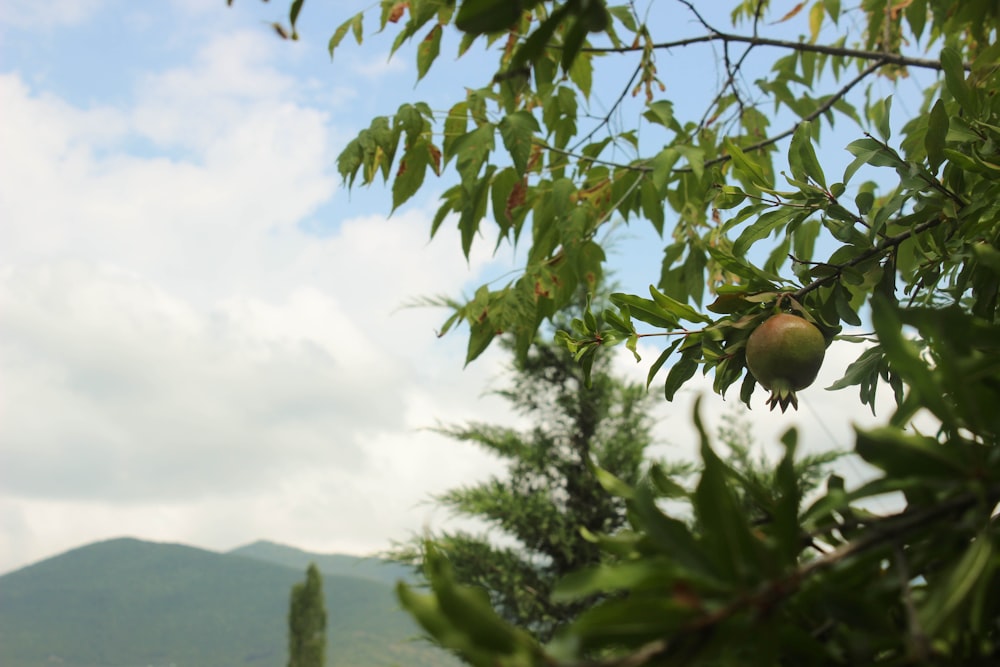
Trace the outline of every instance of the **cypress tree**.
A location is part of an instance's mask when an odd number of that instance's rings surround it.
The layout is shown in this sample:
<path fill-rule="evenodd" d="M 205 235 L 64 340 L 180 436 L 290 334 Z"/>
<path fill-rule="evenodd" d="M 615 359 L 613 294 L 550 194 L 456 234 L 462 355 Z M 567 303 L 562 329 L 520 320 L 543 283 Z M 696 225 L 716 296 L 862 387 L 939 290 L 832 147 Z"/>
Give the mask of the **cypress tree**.
<path fill-rule="evenodd" d="M 321 576 L 315 564 L 311 563 L 307 569 L 305 581 L 294 585 L 291 592 L 288 618 L 289 634 L 289 654 L 288 667 L 323 667 L 325 663 L 326 629 L 327 616 L 324 603 Z"/>

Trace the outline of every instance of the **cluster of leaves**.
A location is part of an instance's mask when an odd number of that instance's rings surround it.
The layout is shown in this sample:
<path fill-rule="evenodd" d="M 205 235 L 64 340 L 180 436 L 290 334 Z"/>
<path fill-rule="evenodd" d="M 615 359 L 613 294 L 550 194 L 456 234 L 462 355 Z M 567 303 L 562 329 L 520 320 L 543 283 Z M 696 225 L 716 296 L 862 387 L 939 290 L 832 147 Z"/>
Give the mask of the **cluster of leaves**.
<path fill-rule="evenodd" d="M 440 117 L 426 104 L 405 104 L 395 115 L 376 118 L 342 153 L 337 164 L 347 183 L 391 182 L 395 209 L 421 189 L 427 172 L 455 173 L 430 230 L 457 223 L 466 255 L 488 224 L 500 240 L 526 246 L 524 269 L 505 285 L 486 285 L 455 308 L 443 329 L 468 324 L 470 362 L 504 331 L 525 355 L 541 325 L 567 306 L 579 286 L 597 285 L 606 260 L 599 233 L 611 220 L 645 221 L 664 238 L 664 263 L 648 295 L 617 294 L 603 313 L 586 312 L 559 338 L 586 368 L 601 347 L 659 334 L 673 337 L 650 371 L 649 381 L 663 371 L 667 399 L 701 369 L 720 393 L 742 379 L 740 395 L 748 403 L 756 381 L 746 370 L 744 348 L 751 330 L 777 310 L 793 310 L 817 324 L 829 339 L 870 317 L 875 334 L 848 338 L 870 343 L 834 387 L 859 386 L 861 403 L 874 407 L 877 386 L 887 380 L 899 405 L 886 427 L 856 434 L 855 452 L 881 472 L 871 482 L 850 490 L 835 476 L 822 496 L 807 505 L 794 465 L 795 432 L 785 435 L 786 457 L 773 469 L 773 486 L 751 485 L 716 453 L 701 427 L 703 472 L 692 490 L 661 474 L 635 484 L 606 479 L 608 489 L 627 503 L 630 529 L 592 538 L 618 561 L 569 574 L 554 594 L 561 601 L 605 595 L 546 646 L 501 620 L 483 598 L 456 583 L 445 560 L 428 553 L 431 594 L 400 588 L 401 599 L 435 639 L 476 665 L 805 664 L 993 664 L 1000 659 L 1000 610 L 997 599 L 1000 529 L 993 514 L 1000 495 L 1000 154 L 1000 10 L 995 3 L 960 0 L 866 0 L 848 10 L 837 0 L 819 0 L 772 20 L 766 0 L 733 0 L 733 32 L 717 28 L 688 0 L 665 3 L 686 17 L 653 24 L 653 4 L 608 6 L 603 1 L 383 0 L 379 29 L 397 28 L 395 50 L 414 39 L 420 77 L 432 68 L 445 35 L 460 34 L 459 55 L 480 44 L 499 59 L 495 70 Z M 672 52 L 702 44 L 718 47 L 719 87 L 695 119 L 683 119 L 657 66 Z M 916 68 L 932 75 L 918 109 L 901 123 L 875 82 L 891 85 Z M 837 119 L 859 124 L 844 174 L 832 174 L 815 148 Z M 606 114 L 590 112 L 594 81 L 606 70 L 633 72 Z M 906 499 L 905 510 L 874 517 L 858 503 L 893 491 Z M 749 88 L 745 69 L 761 50 L 780 54 Z M 335 29 L 331 52 L 351 33 L 362 43 L 364 13 Z M 760 33 L 806 19 L 802 38 L 786 40 Z M 692 26 L 694 34 L 657 42 L 653 25 Z M 915 432 L 909 424 L 922 411 L 941 425 L 932 436 Z M 638 106 L 637 121 L 623 126 L 626 105 Z M 292 2 L 292 33 L 303 0 Z"/>
<path fill-rule="evenodd" d="M 398 27 L 393 51 L 415 39 L 418 77 L 426 75 L 440 53 L 442 37 L 453 25 L 460 30 L 459 56 L 480 44 L 500 55 L 495 73 L 439 117 L 426 103 L 406 103 L 393 116 L 378 116 L 340 154 L 337 165 L 347 184 L 391 181 L 394 210 L 420 191 L 428 171 L 441 176 L 453 165 L 456 183 L 445 191 L 430 232 L 457 223 L 466 256 L 489 220 L 499 241 L 527 245 L 524 269 L 506 284 L 481 287 L 469 300 L 457 302 L 441 333 L 463 322 L 470 328 L 467 361 L 477 358 L 501 332 L 511 334 L 523 356 L 543 322 L 568 305 L 578 285 L 597 285 L 607 257 L 597 234 L 609 221 L 643 219 L 667 239 L 661 273 L 649 297 L 622 294 L 603 315 L 583 320 L 562 338 L 583 360 L 601 347 L 650 335 L 681 334 L 660 356 L 649 379 L 667 367 L 663 390 L 668 400 L 698 371 L 713 372 L 715 391 L 722 392 L 742 378 L 741 398 L 748 402 L 756 381 L 746 370 L 743 347 L 751 329 L 777 309 L 795 310 L 820 326 L 831 340 L 844 325 L 860 325 L 862 309 L 875 291 L 895 298 L 901 284 L 914 302 L 973 300 L 976 314 L 991 317 L 999 306 L 990 295 L 998 238 L 988 230 L 997 213 L 992 189 L 995 173 L 997 46 L 989 42 L 998 12 L 988 3 L 933 2 L 891 3 L 869 0 L 857 11 L 865 28 L 849 48 L 844 35 L 828 44 L 817 43 L 824 27 L 852 20 L 838 2 L 816 2 L 808 12 L 808 40 L 786 41 L 759 36 L 768 3 L 752 0 L 735 3 L 733 21 L 752 22 L 752 34 L 729 33 L 712 26 L 688 1 L 676 0 L 676 10 L 688 12 L 703 34 L 667 43 L 658 42 L 635 5 L 606 6 L 599 0 L 575 0 L 563 3 L 423 0 L 381 2 L 378 30 Z M 698 122 L 678 119 L 655 65 L 665 52 L 700 42 L 721 43 L 724 82 Z M 870 85 L 876 77 L 900 78 L 912 67 L 943 74 L 927 89 L 923 107 L 904 128 L 901 142 L 892 144 L 889 98 L 872 97 Z M 838 116 L 870 128 L 847 148 L 856 158 L 839 179 L 825 173 L 814 149 L 824 123 L 832 125 Z M 612 57 L 635 69 L 621 97 L 601 119 L 588 114 L 596 67 Z M 868 350 L 838 386 L 861 385 L 862 400 L 872 406 L 879 378 L 890 380 L 898 396 L 900 384 L 877 348 Z M 751 91 L 740 85 L 746 58 L 765 47 L 786 51 Z M 332 55 L 350 33 L 362 44 L 365 12 L 350 17 L 333 32 L 329 46 Z M 612 132 L 612 117 L 630 101 L 640 107 L 638 126 Z M 907 56 L 902 48 L 919 42 L 943 47 L 939 61 Z M 784 185 L 776 185 L 778 145 L 788 140 Z M 852 90 L 870 84 L 860 108 L 850 103 Z M 782 113 L 790 117 L 788 129 L 773 133 L 769 126 Z M 291 34 L 304 3 L 291 3 Z M 642 139 L 656 131 L 668 141 L 658 146 Z M 761 95 L 776 108 L 767 116 L 757 101 Z M 815 253 L 832 245 L 837 249 L 820 261 Z M 804 4 L 778 21 L 790 22 Z M 704 310 L 706 288 L 715 296 Z"/>

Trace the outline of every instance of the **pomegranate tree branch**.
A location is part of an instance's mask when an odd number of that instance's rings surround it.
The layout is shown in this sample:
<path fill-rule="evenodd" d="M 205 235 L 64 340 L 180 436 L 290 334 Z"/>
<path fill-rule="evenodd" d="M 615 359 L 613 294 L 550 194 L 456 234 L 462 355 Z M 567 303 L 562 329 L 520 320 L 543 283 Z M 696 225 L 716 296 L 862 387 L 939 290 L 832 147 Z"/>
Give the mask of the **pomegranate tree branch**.
<path fill-rule="evenodd" d="M 748 609 L 768 609 L 794 594 L 806 579 L 847 559 L 876 548 L 892 544 L 916 532 L 943 520 L 956 517 L 980 504 L 988 513 L 1000 499 L 1000 485 L 994 485 L 979 493 L 965 493 L 926 508 L 907 510 L 871 523 L 863 535 L 818 558 L 804 563 L 788 574 L 770 581 L 752 593 L 738 597 L 727 605 L 695 619 L 680 630 L 682 634 L 708 633 L 722 622 Z M 580 662 L 567 667 L 637 667 L 668 655 L 672 647 L 669 639 L 663 638 L 650 642 L 627 655 Z"/>
<path fill-rule="evenodd" d="M 787 40 L 768 38 L 755 35 L 741 35 L 716 31 L 707 34 L 668 42 L 653 43 L 652 49 L 665 50 L 708 42 L 743 43 L 755 46 L 767 46 L 803 52 L 810 52 L 874 61 L 881 61 L 885 64 L 931 69 L 941 71 L 942 66 L 939 60 L 904 55 L 871 50 Z M 644 47 L 628 45 L 615 47 L 587 47 L 580 50 L 589 53 L 624 53 L 642 51 Z M 965 63 L 963 68 L 971 71 L 971 64 Z"/>
<path fill-rule="evenodd" d="M 861 253 L 857 256 L 842 264 L 832 266 L 835 272 L 817 279 L 791 293 L 794 298 L 798 299 L 812 291 L 839 279 L 844 270 L 858 265 L 868 260 L 882 255 L 899 245 L 906 240 L 916 235 L 940 225 L 947 220 L 943 217 L 939 217 L 917 225 L 895 236 L 886 238 L 883 242 Z"/>

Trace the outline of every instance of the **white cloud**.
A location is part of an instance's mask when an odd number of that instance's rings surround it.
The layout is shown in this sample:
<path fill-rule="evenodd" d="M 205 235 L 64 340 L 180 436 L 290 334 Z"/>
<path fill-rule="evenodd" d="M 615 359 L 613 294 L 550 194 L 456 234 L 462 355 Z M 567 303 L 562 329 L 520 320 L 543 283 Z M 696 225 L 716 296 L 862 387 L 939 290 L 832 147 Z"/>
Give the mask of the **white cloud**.
<path fill-rule="evenodd" d="M 335 115 L 319 104 L 316 80 L 292 78 L 276 65 L 282 44 L 265 32 L 215 32 L 190 62 L 147 73 L 115 104 L 76 105 L 26 84 L 33 77 L 0 73 L 0 216 L 5 234 L 0 249 L 0 493 L 0 571 L 84 542 L 124 534 L 225 548 L 263 536 L 316 549 L 371 550 L 444 518 L 419 503 L 431 493 L 488 473 L 495 463 L 481 452 L 420 429 L 440 421 L 508 418 L 501 403 L 480 397 L 503 357 L 491 351 L 465 371 L 463 331 L 439 341 L 432 334 L 443 312 L 398 307 L 417 295 L 451 294 L 486 270 L 500 275 L 513 261 L 505 254 L 492 266 L 488 242 L 476 247 L 468 263 L 460 254 L 457 233 L 446 224 L 433 243 L 427 240 L 430 212 L 415 206 L 387 218 L 349 209 L 332 168 L 338 140 L 356 117 Z M 818 388 L 803 393 L 804 412 L 780 418 L 755 409 L 765 443 L 791 419 L 805 420 L 808 443 L 829 439 L 808 418 L 807 407 L 824 400 L 823 419 L 857 410 L 853 395 L 841 405 Z M 660 405 L 660 430 L 684 455 L 693 452 L 689 390 L 677 403 Z M 369 79 L 407 69 L 406 61 L 375 56 L 355 69 Z M 318 215 L 335 218 L 323 239 L 302 232 L 302 223 Z M 848 446 L 849 426 L 844 420 L 830 425 L 836 441 Z M 828 362 L 817 388 L 840 375 L 844 364 Z M 96 3 L 66 4 L 66 17 L 84 16 Z M 709 417 L 722 405 L 705 390 Z M 623 365 L 641 381 L 646 370 Z"/>
<path fill-rule="evenodd" d="M 0 6 L 0 23 L 23 29 L 34 28 L 50 28 L 54 26 L 80 23 L 93 15 L 106 4 L 106 0 L 51 0 L 42 3 L 31 0 L 5 0 Z"/>
<path fill-rule="evenodd" d="M 400 53 L 390 54 L 390 52 L 369 52 L 363 59 L 356 57 L 351 60 L 349 66 L 354 73 L 369 79 L 375 79 L 395 74 L 406 72 L 409 67 L 407 62 Z"/>
<path fill-rule="evenodd" d="M 220 548 L 264 536 L 304 545 L 302 535 L 327 534 L 345 548 L 376 548 L 425 518 L 419 503 L 438 484 L 452 485 L 492 463 L 420 429 L 441 420 L 483 417 L 491 404 L 478 398 L 486 378 L 498 369 L 488 355 L 470 371 L 461 370 L 464 340 L 433 337 L 442 312 L 397 308 L 413 296 L 454 291 L 492 259 L 480 250 L 466 263 L 453 230 L 428 244 L 429 213 L 415 208 L 388 219 L 336 210 L 331 118 L 295 95 L 295 83 L 270 66 L 267 39 L 243 33 L 219 36 L 193 57 L 193 64 L 144 76 L 131 105 L 79 107 L 29 87 L 18 74 L 1 75 L 0 200 L 6 241 L 0 249 L 0 371 L 6 388 L 0 399 L 0 484 L 3 495 L 0 571 L 84 541 L 128 533 L 155 539 L 188 541 Z M 304 233 L 299 225 L 322 206 L 342 219 L 323 239 Z"/>

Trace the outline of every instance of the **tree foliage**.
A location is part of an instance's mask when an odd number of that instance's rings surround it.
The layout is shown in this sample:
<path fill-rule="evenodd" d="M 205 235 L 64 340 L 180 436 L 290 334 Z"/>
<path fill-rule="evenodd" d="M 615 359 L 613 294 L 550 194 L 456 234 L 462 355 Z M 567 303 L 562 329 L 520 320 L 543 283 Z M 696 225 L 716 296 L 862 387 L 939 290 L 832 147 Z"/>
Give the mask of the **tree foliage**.
<path fill-rule="evenodd" d="M 445 558 L 429 558 L 433 589 L 427 596 L 401 587 L 401 600 L 439 641 L 477 665 L 994 664 L 1000 659 L 999 530 L 993 513 L 1000 496 L 1000 223 L 1000 5 L 966 0 L 865 0 L 849 6 L 826 0 L 773 9 L 766 0 L 731 0 L 731 26 L 724 27 L 690 0 L 609 5 L 602 0 L 409 0 L 382 0 L 379 13 L 349 17 L 331 36 L 332 54 L 349 34 L 362 43 L 366 20 L 395 33 L 394 50 L 412 42 L 421 78 L 435 66 L 445 36 L 457 38 L 459 55 L 484 47 L 497 65 L 441 115 L 418 101 L 376 118 L 340 154 L 337 166 L 348 184 L 390 183 L 396 209 L 422 189 L 428 171 L 448 179 L 431 232 L 457 224 L 465 255 L 487 227 L 524 250 L 525 265 L 508 283 L 485 285 L 456 307 L 443 329 L 468 326 L 468 360 L 475 359 L 503 331 L 525 355 L 540 326 L 567 305 L 578 285 L 597 284 L 606 260 L 599 233 L 612 219 L 647 224 L 665 240 L 662 266 L 646 294 L 615 294 L 610 309 L 582 317 L 559 338 L 585 366 L 605 346 L 663 335 L 669 342 L 651 368 L 668 400 L 701 370 L 721 394 L 738 382 L 740 398 L 749 404 L 756 381 L 746 370 L 744 347 L 751 330 L 776 311 L 793 311 L 817 324 L 826 335 L 866 343 L 835 388 L 858 387 L 860 404 L 874 408 L 877 388 L 889 384 L 898 405 L 883 427 L 857 432 L 853 450 L 879 473 L 855 489 L 831 476 L 821 497 L 806 501 L 794 470 L 797 435 L 784 435 L 785 457 L 774 466 L 769 516 L 761 522 L 747 513 L 742 479 L 716 452 L 696 413 L 703 468 L 695 488 L 686 491 L 667 479 L 613 486 L 629 507 L 630 530 L 597 542 L 621 560 L 568 574 L 554 592 L 561 602 L 608 594 L 545 646 L 501 620 L 483 600 L 456 583 Z M 673 53 L 708 46 L 705 77 L 719 85 L 694 114 L 669 75 Z M 846 168 L 833 170 L 830 147 L 817 150 L 835 125 L 853 127 Z M 920 70 L 922 99 L 894 104 L 893 85 Z M 604 110 L 591 103 L 596 81 L 607 82 L 610 71 L 622 94 Z M 891 492 L 904 500 L 903 510 L 880 516 L 864 509 L 865 501 Z M 844 336 L 841 329 L 870 320 L 874 334 Z M 937 424 L 924 434 L 911 426 L 918 413 Z M 291 2 L 291 35 L 304 2 Z M 762 52 L 767 67 L 748 70 Z"/>
<path fill-rule="evenodd" d="M 507 400 L 514 412 L 531 421 L 526 429 L 479 423 L 446 426 L 437 430 L 457 441 L 474 444 L 499 457 L 505 465 L 505 473 L 482 482 L 453 489 L 435 497 L 436 502 L 461 517 L 479 519 L 489 528 L 483 535 L 458 530 L 423 536 L 391 554 L 394 558 L 421 565 L 428 541 L 449 560 L 458 581 L 481 588 L 504 619 L 529 631 L 543 641 L 593 603 L 590 599 L 561 604 L 550 601 L 554 584 L 569 573 L 609 560 L 590 535 L 618 533 L 627 523 L 624 499 L 605 492 L 600 476 L 612 475 L 626 484 L 637 484 L 643 474 L 645 449 L 652 443 L 650 401 L 644 386 L 626 382 L 611 373 L 608 357 L 598 360 L 587 383 L 584 372 L 565 348 L 550 343 L 534 346 L 524 358 L 514 362 L 508 386 L 496 392 Z"/>
<path fill-rule="evenodd" d="M 288 634 L 289 650 L 288 667 L 325 667 L 326 633 L 327 618 L 322 587 L 322 577 L 316 565 L 312 562 L 307 569 L 305 581 L 295 584 L 291 590 L 288 617 Z"/>

